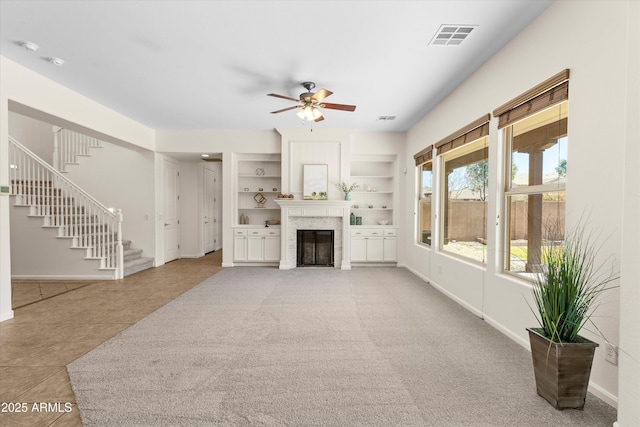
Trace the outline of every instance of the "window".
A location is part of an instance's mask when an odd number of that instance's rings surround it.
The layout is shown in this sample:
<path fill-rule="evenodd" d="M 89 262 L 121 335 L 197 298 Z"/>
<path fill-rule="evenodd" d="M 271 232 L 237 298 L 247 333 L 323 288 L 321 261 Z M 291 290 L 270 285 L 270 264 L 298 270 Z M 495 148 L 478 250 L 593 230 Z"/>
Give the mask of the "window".
<path fill-rule="evenodd" d="M 486 263 L 486 228 L 487 204 L 489 121 L 491 115 L 487 114 L 433 145 L 437 150 L 441 175 L 438 199 L 440 203 L 439 228 L 439 248 L 443 251 L 481 263 Z"/>
<path fill-rule="evenodd" d="M 504 270 L 511 273 L 524 274 L 538 271 L 544 261 L 541 257 L 543 246 L 563 244 L 564 238 L 565 214 L 565 190 L 567 174 L 568 118 L 568 108 L 569 70 L 565 70 L 494 111 L 494 115 L 499 117 L 499 126 L 504 134 L 506 146 L 505 206 L 506 210 Z"/>
<path fill-rule="evenodd" d="M 509 151 L 507 163 L 509 172 L 506 195 L 507 221 L 507 240 L 505 270 L 518 273 L 538 271 L 543 244 L 556 244 L 563 239 L 565 219 L 565 191 L 567 167 L 567 147 L 568 143 L 567 126 L 567 101 L 536 114 L 505 128 Z"/>
<path fill-rule="evenodd" d="M 430 145 L 415 155 L 414 156 L 418 174 L 418 205 L 417 226 L 418 234 L 416 238 L 417 242 L 431 247 L 431 240 L 432 228 L 431 223 L 432 201 L 432 195 L 433 191 L 432 184 L 432 161 L 433 145 Z"/>
<path fill-rule="evenodd" d="M 432 201 L 432 195 L 433 191 L 432 186 L 432 162 L 430 161 L 419 166 L 419 181 L 420 179 L 418 201 L 419 209 L 418 222 L 419 220 L 418 235 L 418 242 L 431 247 L 431 240 L 432 228 L 431 223 Z"/>
<path fill-rule="evenodd" d="M 442 199 L 441 208 L 441 250 L 482 263 L 486 263 L 486 227 L 487 205 L 488 161 L 488 137 L 483 137 L 458 149 L 449 151 L 442 155 L 443 186 L 441 194 Z"/>

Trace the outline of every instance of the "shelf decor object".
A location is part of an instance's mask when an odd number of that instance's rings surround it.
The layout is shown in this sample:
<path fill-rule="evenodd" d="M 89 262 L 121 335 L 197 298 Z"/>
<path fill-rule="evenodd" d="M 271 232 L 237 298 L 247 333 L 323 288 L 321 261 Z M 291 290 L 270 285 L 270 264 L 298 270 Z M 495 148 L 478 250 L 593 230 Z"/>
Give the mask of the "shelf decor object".
<path fill-rule="evenodd" d="M 345 194 L 344 199 L 348 201 L 351 200 L 351 194 L 349 194 L 360 186 L 355 182 L 349 185 L 347 185 L 344 181 L 335 185 Z"/>
<path fill-rule="evenodd" d="M 258 208 L 264 208 L 264 204 L 268 201 L 267 200 L 262 193 L 258 193 L 254 196 L 254 200 L 258 203 Z"/>
<path fill-rule="evenodd" d="M 327 200 L 328 182 L 328 165 L 324 164 L 305 164 L 303 167 L 303 200 Z"/>

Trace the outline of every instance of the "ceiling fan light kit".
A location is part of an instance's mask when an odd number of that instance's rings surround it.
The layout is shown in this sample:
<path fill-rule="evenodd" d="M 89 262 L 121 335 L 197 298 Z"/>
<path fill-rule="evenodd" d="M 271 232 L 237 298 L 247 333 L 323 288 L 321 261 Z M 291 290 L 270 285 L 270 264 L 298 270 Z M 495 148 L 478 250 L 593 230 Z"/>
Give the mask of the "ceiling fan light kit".
<path fill-rule="evenodd" d="M 316 87 L 315 82 L 303 82 L 302 85 L 307 91 L 300 94 L 299 99 L 292 98 L 287 96 L 271 93 L 266 95 L 297 102 L 298 105 L 270 112 L 275 114 L 295 109 L 301 109 L 297 112 L 297 116 L 305 120 L 318 122 L 324 120 L 321 108 L 332 109 L 346 111 L 355 111 L 356 106 L 352 105 L 323 103 L 322 101 L 333 93 L 325 89 L 321 89 L 314 93 L 310 91 Z"/>
<path fill-rule="evenodd" d="M 298 118 L 305 119 L 309 121 L 315 121 L 322 117 L 322 114 L 319 109 L 312 106 L 303 106 L 297 114 Z"/>

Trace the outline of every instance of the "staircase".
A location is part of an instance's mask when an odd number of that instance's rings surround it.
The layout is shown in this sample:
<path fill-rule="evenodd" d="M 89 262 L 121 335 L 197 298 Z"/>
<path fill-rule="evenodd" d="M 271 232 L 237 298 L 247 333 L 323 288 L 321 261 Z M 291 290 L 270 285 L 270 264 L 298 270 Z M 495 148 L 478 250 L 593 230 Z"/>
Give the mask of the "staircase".
<path fill-rule="evenodd" d="M 122 240 L 123 250 L 123 276 L 125 277 L 130 275 L 147 269 L 153 266 L 154 259 L 152 258 L 142 256 L 143 250 L 131 248 L 131 240 Z"/>
<path fill-rule="evenodd" d="M 153 264 L 153 258 L 142 257 L 142 250 L 131 248 L 131 241 L 121 239 L 121 231 L 122 215 L 120 211 L 114 212 L 103 205 L 81 189 L 13 138 L 9 137 L 12 196 L 14 197 L 14 206 L 28 208 L 28 216 L 42 218 L 42 228 L 54 228 L 57 232 L 55 238 L 70 239 L 69 247 L 73 249 L 83 249 L 84 259 L 99 263 L 99 270 L 113 273 L 109 276 L 116 279 L 150 268 Z"/>

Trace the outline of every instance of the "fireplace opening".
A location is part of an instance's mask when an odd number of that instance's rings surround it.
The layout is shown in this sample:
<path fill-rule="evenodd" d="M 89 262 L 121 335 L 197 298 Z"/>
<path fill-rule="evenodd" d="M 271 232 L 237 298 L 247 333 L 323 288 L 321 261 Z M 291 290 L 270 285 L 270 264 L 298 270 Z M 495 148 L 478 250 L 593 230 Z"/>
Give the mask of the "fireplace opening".
<path fill-rule="evenodd" d="M 334 267 L 334 230 L 297 230 L 297 261 L 296 265 L 299 267 L 314 266 L 321 266 Z"/>

